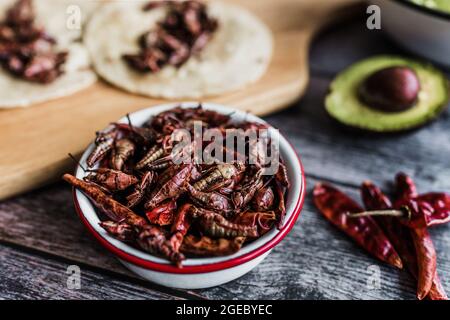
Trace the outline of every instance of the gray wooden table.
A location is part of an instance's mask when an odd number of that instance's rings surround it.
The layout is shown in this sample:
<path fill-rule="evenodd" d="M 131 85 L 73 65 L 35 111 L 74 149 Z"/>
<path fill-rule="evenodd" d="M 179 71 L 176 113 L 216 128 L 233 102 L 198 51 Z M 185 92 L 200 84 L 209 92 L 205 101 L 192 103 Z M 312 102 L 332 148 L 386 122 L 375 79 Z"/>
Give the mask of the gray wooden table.
<path fill-rule="evenodd" d="M 164 288 L 139 279 L 128 271 L 87 233 L 75 214 L 69 187 L 61 183 L 0 203 L 0 299 L 246 299 L 415 299 L 415 283 L 408 274 L 378 263 L 322 218 L 312 206 L 310 192 L 316 182 L 324 180 L 334 183 L 357 198 L 359 183 L 368 178 L 387 188 L 396 171 L 403 170 L 414 176 L 421 190 L 450 190 L 450 112 L 446 112 L 438 121 L 418 131 L 400 135 L 379 136 L 349 132 L 335 125 L 324 112 L 323 99 L 331 79 L 339 70 L 357 60 L 377 53 L 402 53 L 379 31 L 367 31 L 362 18 L 343 25 L 337 26 L 321 35 L 316 41 L 311 51 L 311 65 L 312 81 L 305 97 L 286 111 L 267 117 L 268 121 L 279 128 L 291 141 L 301 156 L 306 169 L 309 194 L 300 218 L 293 230 L 261 265 L 240 279 L 216 288 L 189 291 Z M 450 225 L 431 230 L 438 254 L 438 269 L 445 287 L 450 293 Z M 67 285 L 67 268 L 71 265 L 78 265 L 81 270 L 81 290 L 70 290 Z M 381 278 L 380 285 L 377 289 L 367 285 L 373 272 L 373 266 L 379 266 Z"/>

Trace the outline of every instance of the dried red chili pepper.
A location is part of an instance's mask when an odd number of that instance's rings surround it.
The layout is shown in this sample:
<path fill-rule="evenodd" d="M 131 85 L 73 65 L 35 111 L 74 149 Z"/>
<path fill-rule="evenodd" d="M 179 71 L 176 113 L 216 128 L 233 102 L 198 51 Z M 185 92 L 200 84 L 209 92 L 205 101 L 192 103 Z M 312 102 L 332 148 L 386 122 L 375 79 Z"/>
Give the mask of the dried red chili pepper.
<path fill-rule="evenodd" d="M 263 235 L 271 229 L 273 225 L 276 221 L 276 215 L 274 211 L 264 212 L 251 212 L 247 211 L 242 213 L 233 220 L 234 223 L 242 225 L 251 226 L 256 226 L 258 231 L 258 237 Z"/>
<path fill-rule="evenodd" d="M 416 229 L 411 231 L 411 236 L 414 243 L 418 264 L 417 274 L 418 282 L 418 290 L 417 294 L 419 299 L 424 298 L 427 292 L 432 299 L 446 299 L 446 295 L 444 290 L 437 275 L 436 268 L 436 253 L 431 239 L 426 229 Z M 403 173 L 399 173 L 396 177 L 396 192 L 398 201 L 405 201 L 405 199 L 414 198 L 418 197 L 417 188 L 412 178 Z M 429 286 L 430 276 L 432 284 Z"/>
<path fill-rule="evenodd" d="M 435 204 L 420 198 L 420 196 L 412 199 L 405 198 L 400 201 L 397 201 L 394 208 L 379 210 L 366 211 L 350 214 L 352 218 L 368 216 L 386 216 L 397 217 L 405 225 L 410 228 L 425 228 L 450 222 L 450 211 L 446 208 L 434 208 L 432 204 Z M 437 204 L 442 202 L 437 200 Z M 439 195 L 446 196 L 443 193 Z"/>
<path fill-rule="evenodd" d="M 410 225 L 412 227 L 427 227 L 450 222 L 450 195 L 445 193 L 436 193 L 436 192 L 419 195 L 415 184 L 411 177 L 410 177 L 404 173 L 399 173 L 396 177 L 395 182 L 397 194 L 397 200 L 395 204 L 396 209 L 405 206 L 410 210 L 409 214 L 412 215 Z"/>
<path fill-rule="evenodd" d="M 183 242 L 185 237 L 189 230 L 193 221 L 199 214 L 199 210 L 191 204 L 184 204 L 177 212 L 175 217 L 174 222 L 171 227 L 171 231 L 172 235 L 171 240 L 172 245 L 175 249 L 179 249 Z"/>
<path fill-rule="evenodd" d="M 397 200 L 414 198 L 418 196 L 417 188 L 414 182 L 411 177 L 402 172 L 397 174 L 395 178 L 396 194 L 396 198 Z"/>
<path fill-rule="evenodd" d="M 418 262 L 418 290 L 417 295 L 419 299 L 425 298 L 428 294 L 432 286 L 434 278 L 436 274 L 436 252 L 433 243 L 429 234 L 426 228 L 421 228 L 419 229 L 411 229 L 411 233 L 416 251 Z"/>
<path fill-rule="evenodd" d="M 134 242 L 136 239 L 136 231 L 133 227 L 128 224 L 124 222 L 118 223 L 119 222 L 109 221 L 105 221 L 100 223 L 100 226 L 104 229 L 111 235 L 121 241 L 126 242 Z"/>
<path fill-rule="evenodd" d="M 405 175 L 401 175 L 399 187 L 404 190 L 398 192 L 399 198 L 394 205 L 387 208 L 381 208 L 374 210 L 357 213 L 351 215 L 352 217 L 369 216 L 390 216 L 399 218 L 402 223 L 411 228 L 425 228 L 450 222 L 450 195 L 443 193 L 430 193 L 421 195 L 417 195 L 413 181 Z M 412 187 L 412 191 L 407 189 Z"/>
<path fill-rule="evenodd" d="M 120 222 L 125 221 L 130 225 L 138 227 L 144 227 L 147 223 L 144 218 L 137 215 L 132 211 L 128 208 L 110 197 L 109 197 L 97 186 L 79 179 L 69 174 L 65 174 L 63 177 L 64 180 L 85 193 L 93 202 L 96 206 L 98 208 L 110 218 L 116 222 Z"/>
<path fill-rule="evenodd" d="M 387 217 L 378 216 L 373 217 L 383 230 L 400 256 L 404 265 L 416 280 L 418 277 L 418 263 L 411 231 L 394 217 Z M 364 203 L 367 210 L 380 210 L 389 209 L 393 206 L 390 200 L 377 186 L 367 180 L 361 187 L 361 195 Z M 428 298 L 432 300 L 448 300 L 447 296 L 436 272 L 430 291 L 428 294 Z M 411 185 L 412 180 L 409 179 L 409 185 Z"/>
<path fill-rule="evenodd" d="M 272 188 L 270 187 L 263 187 L 256 193 L 253 201 L 253 205 L 256 210 L 267 211 L 268 209 L 269 211 L 272 206 L 274 202 L 275 196 Z"/>
<path fill-rule="evenodd" d="M 413 273 L 417 268 L 417 261 L 409 229 L 403 225 L 395 217 L 373 216 L 375 220 L 383 230 L 402 259 L 405 266 Z M 367 210 L 386 210 L 392 208 L 392 204 L 389 198 L 375 185 L 369 181 L 365 181 L 361 187 L 361 195 L 364 205 Z"/>
<path fill-rule="evenodd" d="M 174 217 L 174 213 L 177 207 L 176 201 L 166 201 L 168 202 L 162 204 L 150 211 L 146 213 L 147 218 L 150 222 L 150 223 L 161 226 L 171 225 L 173 223 Z"/>
<path fill-rule="evenodd" d="M 431 299 L 432 300 L 448 300 L 448 297 L 443 286 L 437 273 L 437 271 L 433 280 L 433 284 L 428 294 L 427 298 Z"/>
<path fill-rule="evenodd" d="M 121 191 L 126 189 L 134 185 L 138 182 L 137 178 L 133 176 L 120 171 L 115 170 L 106 168 L 100 168 L 96 170 L 91 170 L 92 174 L 86 177 L 85 180 L 94 182 L 104 187 L 111 192 Z"/>
<path fill-rule="evenodd" d="M 405 199 L 396 203 L 396 208 L 402 212 L 403 212 L 406 218 L 402 219 L 402 222 L 411 228 L 425 228 L 450 222 L 450 207 L 442 208 L 438 205 L 446 201 L 447 194 L 435 194 L 436 198 L 425 194 L 425 197 L 419 196 L 413 199 Z"/>
<path fill-rule="evenodd" d="M 321 213 L 332 223 L 347 234 L 370 253 L 381 260 L 399 268 L 403 268 L 402 261 L 391 243 L 382 230 L 372 217 L 348 218 L 348 212 L 359 212 L 363 209 L 355 202 L 346 195 L 330 185 L 319 183 L 314 190 L 314 203 Z"/>
<path fill-rule="evenodd" d="M 432 192 L 430 193 L 422 194 L 417 197 L 418 201 L 423 201 L 428 203 L 432 206 L 435 211 L 434 215 L 436 220 L 444 221 L 445 219 L 446 221 L 450 220 L 449 215 L 450 217 L 450 194 L 444 193 Z"/>

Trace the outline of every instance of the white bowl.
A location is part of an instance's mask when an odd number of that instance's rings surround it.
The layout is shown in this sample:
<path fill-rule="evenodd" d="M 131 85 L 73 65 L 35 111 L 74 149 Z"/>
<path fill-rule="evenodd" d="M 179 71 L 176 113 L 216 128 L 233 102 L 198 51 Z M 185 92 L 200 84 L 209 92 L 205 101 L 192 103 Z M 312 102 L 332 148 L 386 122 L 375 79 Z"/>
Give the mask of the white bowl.
<path fill-rule="evenodd" d="M 166 260 L 130 246 L 110 236 L 99 224 L 100 220 L 91 201 L 79 190 L 74 191 L 74 200 L 76 209 L 82 221 L 87 228 L 102 245 L 116 256 L 127 268 L 144 278 L 161 285 L 178 288 L 195 289 L 213 287 L 233 280 L 245 274 L 255 267 L 269 254 L 271 249 L 281 241 L 293 227 L 299 215 L 304 202 L 305 194 L 305 179 L 302 164 L 294 149 L 284 137 L 280 135 L 276 129 L 272 128 L 268 131 L 272 136 L 279 135 L 280 147 L 280 153 L 286 164 L 291 183 L 291 187 L 288 193 L 286 207 L 287 211 L 283 227 L 279 230 L 275 228 L 260 238 L 246 245 L 238 252 L 230 256 L 206 258 L 189 258 L 183 262 L 183 268 L 177 268 Z M 264 123 L 262 119 L 244 112 L 216 104 L 204 103 L 203 108 L 217 111 L 224 114 L 232 114 L 232 118 L 238 121 L 246 120 Z M 140 126 L 152 116 L 181 104 L 168 104 L 149 108 L 130 114 L 131 120 L 136 126 Z M 84 153 L 80 161 L 82 165 L 86 166 L 86 160 L 95 146 L 91 144 Z M 86 175 L 79 167 L 76 173 L 76 177 L 81 179 Z M 196 107 L 199 103 L 182 103 L 182 107 Z M 124 118 L 119 121 L 125 123 L 128 121 Z"/>
<path fill-rule="evenodd" d="M 402 46 L 415 53 L 421 56 L 436 62 L 446 67 L 450 67 L 450 14 L 427 8 L 413 3 L 407 0 L 369 0 L 369 3 L 377 5 L 381 8 L 381 24 L 382 30 L 387 32 L 392 38 Z"/>

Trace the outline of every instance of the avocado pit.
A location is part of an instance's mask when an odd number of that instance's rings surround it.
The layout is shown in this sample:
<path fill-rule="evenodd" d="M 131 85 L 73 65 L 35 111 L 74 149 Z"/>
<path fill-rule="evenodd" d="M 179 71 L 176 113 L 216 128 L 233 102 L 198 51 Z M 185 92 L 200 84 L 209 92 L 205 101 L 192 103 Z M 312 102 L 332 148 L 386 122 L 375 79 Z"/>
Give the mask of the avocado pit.
<path fill-rule="evenodd" d="M 407 110 L 415 106 L 418 100 L 419 94 L 421 87 L 419 79 L 415 71 L 411 68 L 404 66 L 392 66 L 377 71 L 367 77 L 362 83 L 359 88 L 359 98 L 363 103 L 372 108 L 386 112 L 399 112 Z"/>

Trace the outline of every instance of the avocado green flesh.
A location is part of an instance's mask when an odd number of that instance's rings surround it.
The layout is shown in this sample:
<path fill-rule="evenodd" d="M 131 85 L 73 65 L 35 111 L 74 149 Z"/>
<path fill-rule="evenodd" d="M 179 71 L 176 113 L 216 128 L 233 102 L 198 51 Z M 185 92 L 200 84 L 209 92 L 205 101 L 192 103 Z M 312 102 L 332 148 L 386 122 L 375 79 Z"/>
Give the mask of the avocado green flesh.
<path fill-rule="evenodd" d="M 331 84 L 330 93 L 326 98 L 325 105 L 328 112 L 332 117 L 346 125 L 379 132 L 388 132 L 405 130 L 417 127 L 435 118 L 447 106 L 449 88 L 447 79 L 442 73 L 430 65 L 394 56 L 377 56 L 358 62 L 342 72 Z M 377 71 L 391 66 L 407 66 L 416 71 L 421 84 L 421 89 L 417 103 L 412 108 L 402 112 L 393 113 L 376 110 L 362 103 L 358 97 L 358 89 L 360 85 L 368 76 Z"/>
<path fill-rule="evenodd" d="M 448 0 L 409 0 L 409 1 L 422 6 L 439 11 L 450 13 L 450 1 Z"/>

